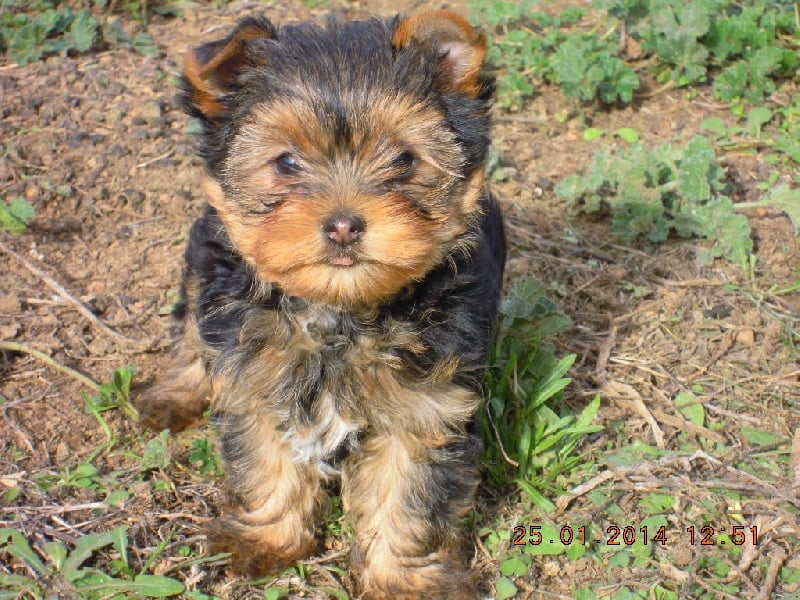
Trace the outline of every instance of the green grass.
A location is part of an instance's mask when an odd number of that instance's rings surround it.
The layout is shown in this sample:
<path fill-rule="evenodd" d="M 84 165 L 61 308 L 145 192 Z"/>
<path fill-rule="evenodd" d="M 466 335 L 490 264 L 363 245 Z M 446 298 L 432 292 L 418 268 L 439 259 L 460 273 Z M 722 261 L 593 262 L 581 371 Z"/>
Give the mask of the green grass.
<path fill-rule="evenodd" d="M 612 216 L 611 233 L 627 243 L 660 244 L 674 237 L 709 240 L 712 246 L 699 255 L 704 263 L 721 256 L 747 269 L 753 250 L 752 231 L 742 209 L 770 206 L 786 212 L 800 232 L 800 192 L 784 184 L 768 189 L 761 200 L 735 206 L 728 191 L 729 184 L 716 152 L 741 152 L 769 148 L 765 161 L 795 172 L 794 184 L 800 183 L 800 172 L 795 168 L 800 158 L 800 95 L 794 92 L 788 105 L 765 107 L 763 102 L 798 71 L 797 35 L 799 15 L 795 3 L 755 0 L 740 5 L 724 0 L 702 0 L 698 2 L 658 0 L 603 0 L 597 3 L 600 16 L 572 6 L 563 10 L 534 2 L 513 3 L 497 0 L 471 4 L 474 19 L 495 35 L 488 55 L 499 73 L 498 104 L 519 111 L 544 83 L 558 85 L 565 96 L 575 101 L 580 118 L 585 119 L 590 104 L 616 105 L 632 102 L 642 81 L 648 77 L 668 87 L 710 85 L 715 97 L 731 105 L 734 120 L 709 116 L 700 126 L 708 137 L 698 136 L 689 141 L 649 148 L 634 129 L 623 127 L 609 133 L 594 127 L 585 128 L 585 141 L 619 139 L 631 145 L 627 148 L 598 151 L 587 174 L 567 177 L 555 190 L 575 213 Z M 636 61 L 625 61 L 623 40 L 634 39 L 643 53 Z"/>
<path fill-rule="evenodd" d="M 543 285 L 534 278 L 515 282 L 508 292 L 501 309 L 497 338 L 492 351 L 489 368 L 487 418 L 484 424 L 484 437 L 487 441 L 486 460 L 490 485 L 502 486 L 511 479 L 530 500 L 545 510 L 554 508 L 547 496 L 562 490 L 555 482 L 573 471 L 580 462 L 575 451 L 585 435 L 597 431 L 598 427 L 592 424 L 599 408 L 599 397 L 591 403 L 577 416 L 563 403 L 563 392 L 570 382 L 566 375 L 575 360 L 575 355 L 557 357 L 552 338 L 570 325 L 570 321 L 547 296 Z"/>
<path fill-rule="evenodd" d="M 6 50 L 12 59 L 20 65 L 36 61 L 45 56 L 65 52 L 85 52 L 93 46 L 97 38 L 99 24 L 97 19 L 87 8 L 76 12 L 54 0 L 36 0 L 26 5 L 11 3 L 0 14 L 0 46 Z"/>
<path fill-rule="evenodd" d="M 18 530 L 7 528 L 0 529 L 0 547 L 15 559 L 24 563 L 33 576 L 17 575 L 0 572 L 0 598 L 5 599 L 17 598 L 21 595 L 36 599 L 51 598 L 53 593 L 65 593 L 87 599 L 112 597 L 117 598 L 127 597 L 131 594 L 149 598 L 175 596 L 185 591 L 184 584 L 176 579 L 135 571 L 128 560 L 128 550 L 131 545 L 128 535 L 128 526 L 122 525 L 106 533 L 90 533 L 79 537 L 73 547 L 56 540 L 44 543 L 42 551 L 35 552 L 25 537 Z M 99 551 L 112 546 L 116 558 L 111 561 L 111 568 L 107 572 L 87 564 Z"/>
<path fill-rule="evenodd" d="M 700 127 L 722 150 L 736 152 L 753 151 L 764 146 L 768 151 L 764 157 L 766 162 L 778 165 L 785 164 L 800 163 L 800 94 L 793 94 L 791 100 L 787 105 L 770 108 L 763 106 L 757 106 L 747 110 L 735 124 L 731 124 L 718 117 L 708 117 L 701 122 Z M 794 183 L 800 183 L 800 172 L 796 175 Z"/>
<path fill-rule="evenodd" d="M 175 495 L 174 476 L 181 471 L 193 473 L 196 478 L 219 479 L 221 458 L 208 438 L 189 440 L 174 439 L 166 432 L 148 439 L 139 435 L 119 437 L 107 418 L 110 410 L 131 416 L 132 409 L 127 400 L 136 368 L 129 366 L 115 370 L 109 382 L 101 385 L 94 396 L 84 396 L 87 412 L 95 417 L 108 440 L 91 448 L 87 457 L 54 470 L 39 470 L 6 491 L 2 499 L 9 505 L 16 505 L 21 515 L 33 511 L 39 518 L 50 510 L 36 506 L 67 503 L 74 511 L 91 511 L 92 519 L 72 530 L 68 542 L 47 532 L 31 537 L 22 525 L 0 528 L 0 561 L 7 567 L 0 570 L 0 600 L 20 597 L 42 599 L 58 594 L 84 598 L 174 597 L 209 599 L 214 597 L 186 588 L 181 577 L 154 574 L 153 569 L 157 562 L 176 552 L 172 539 L 179 527 L 172 525 L 170 534 L 147 548 L 141 548 L 142 535 L 149 540 L 163 532 L 139 531 L 137 540 L 131 539 L 129 525 L 117 525 L 106 530 L 144 489 L 149 494 L 166 498 Z M 199 557 L 193 546 L 184 544 L 177 549 L 180 570 L 225 559 L 226 555 Z M 176 444 L 190 446 L 190 450 L 176 450 Z M 108 464 L 117 465 L 112 471 Z"/>

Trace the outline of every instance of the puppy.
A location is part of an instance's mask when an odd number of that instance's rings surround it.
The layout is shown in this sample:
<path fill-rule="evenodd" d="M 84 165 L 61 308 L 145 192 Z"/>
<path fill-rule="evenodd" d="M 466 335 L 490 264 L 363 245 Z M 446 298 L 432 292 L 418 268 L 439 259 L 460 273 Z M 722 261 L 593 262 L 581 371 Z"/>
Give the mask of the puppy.
<path fill-rule="evenodd" d="M 474 425 L 501 288 L 505 251 L 501 214 L 485 180 L 493 80 L 482 72 L 486 46 L 485 37 L 452 11 L 433 11 L 406 17 L 345 22 L 330 17 L 323 25 L 303 23 L 277 27 L 263 17 L 244 18 L 226 38 L 200 45 L 186 56 L 183 104 L 204 125 L 200 146 L 209 205 L 191 229 L 184 277 L 183 338 L 171 369 L 137 401 L 142 418 L 151 428 L 178 431 L 201 419 L 209 405 L 225 462 L 229 507 L 211 529 L 215 550 L 233 552 L 232 566 L 249 575 L 275 572 L 316 552 L 316 526 L 326 501 L 326 480 L 340 475 L 343 504 L 356 530 L 350 559 L 364 598 L 456 600 L 475 596 L 461 550 L 457 521 L 472 508 L 481 444 Z"/>

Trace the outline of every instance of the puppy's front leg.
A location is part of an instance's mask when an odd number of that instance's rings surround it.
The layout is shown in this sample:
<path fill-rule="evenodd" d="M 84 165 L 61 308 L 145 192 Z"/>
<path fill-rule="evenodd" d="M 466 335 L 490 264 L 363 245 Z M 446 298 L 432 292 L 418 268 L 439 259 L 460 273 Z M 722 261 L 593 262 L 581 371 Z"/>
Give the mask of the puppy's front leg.
<path fill-rule="evenodd" d="M 356 538 L 351 556 L 353 568 L 359 571 L 364 597 L 373 600 L 464 600 L 475 597 L 470 575 L 460 555 L 456 521 L 471 508 L 474 491 L 478 482 L 476 460 L 481 444 L 469 436 L 453 436 L 448 439 L 424 439 L 401 432 L 375 435 L 364 441 L 361 455 L 352 457 L 343 474 L 345 508 L 355 520 Z"/>
<path fill-rule="evenodd" d="M 214 416 L 226 464 L 226 481 L 230 504 L 230 510 L 213 524 L 209 535 L 215 552 L 233 552 L 232 566 L 235 571 L 252 576 L 276 573 L 299 559 L 312 555 L 316 546 L 314 527 L 317 516 L 325 498 L 321 486 L 321 474 L 316 465 L 293 461 L 291 446 L 268 413 L 259 410 L 257 402 L 253 402 L 253 410 L 247 414 L 218 413 Z"/>

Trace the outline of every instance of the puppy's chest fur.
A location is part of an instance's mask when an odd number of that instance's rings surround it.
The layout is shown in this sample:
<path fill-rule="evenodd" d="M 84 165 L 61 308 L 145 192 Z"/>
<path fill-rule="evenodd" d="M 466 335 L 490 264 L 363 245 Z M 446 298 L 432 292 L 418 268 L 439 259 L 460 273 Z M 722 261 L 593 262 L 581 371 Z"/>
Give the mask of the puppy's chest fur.
<path fill-rule="evenodd" d="M 421 382 L 408 377 L 408 357 L 426 350 L 412 324 L 385 315 L 364 319 L 326 307 L 283 297 L 278 308 L 252 307 L 244 317 L 238 346 L 222 352 L 215 362 L 212 374 L 216 396 L 215 410 L 235 415 L 276 420 L 285 434 L 284 440 L 290 444 L 296 461 L 315 464 L 325 472 L 331 471 L 330 463 L 342 455 L 357 448 L 360 435 L 372 429 L 389 430 L 395 414 L 406 419 L 413 397 L 416 405 L 434 400 L 426 393 L 438 389 L 436 373 Z M 252 400 L 254 392 L 261 399 L 255 406 Z"/>

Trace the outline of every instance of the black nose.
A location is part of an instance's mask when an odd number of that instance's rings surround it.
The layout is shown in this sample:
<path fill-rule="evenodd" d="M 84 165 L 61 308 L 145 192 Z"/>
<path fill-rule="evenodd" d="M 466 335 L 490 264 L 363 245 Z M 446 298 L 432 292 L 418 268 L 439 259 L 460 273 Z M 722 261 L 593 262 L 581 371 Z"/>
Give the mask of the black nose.
<path fill-rule="evenodd" d="M 338 213 L 333 215 L 324 222 L 323 227 L 323 231 L 328 240 L 333 243 L 344 246 L 350 245 L 358 241 L 366 226 L 364 219 L 360 216 L 349 213 Z"/>

